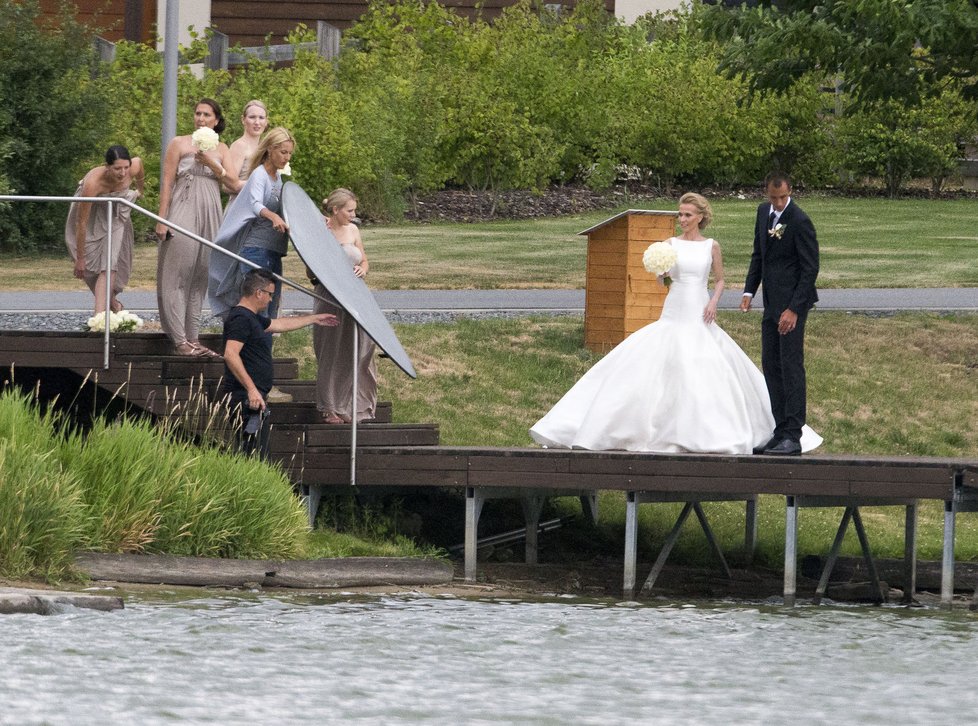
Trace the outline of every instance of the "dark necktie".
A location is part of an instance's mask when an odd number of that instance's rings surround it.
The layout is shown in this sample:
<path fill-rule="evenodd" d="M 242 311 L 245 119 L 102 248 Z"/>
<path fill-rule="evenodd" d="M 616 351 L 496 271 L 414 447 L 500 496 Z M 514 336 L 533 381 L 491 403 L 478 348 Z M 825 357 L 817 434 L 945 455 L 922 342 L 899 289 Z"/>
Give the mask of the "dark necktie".
<path fill-rule="evenodd" d="M 775 222 L 777 216 L 775 211 L 772 206 L 772 209 L 769 215 L 768 226 L 769 231 L 774 228 Z"/>

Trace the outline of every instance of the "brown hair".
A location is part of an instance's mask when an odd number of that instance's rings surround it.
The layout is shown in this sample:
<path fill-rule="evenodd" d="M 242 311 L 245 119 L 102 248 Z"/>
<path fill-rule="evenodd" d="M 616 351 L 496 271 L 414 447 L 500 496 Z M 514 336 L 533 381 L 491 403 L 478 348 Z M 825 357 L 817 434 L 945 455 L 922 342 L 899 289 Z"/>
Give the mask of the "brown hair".
<path fill-rule="evenodd" d="M 216 101 L 210 98 L 204 98 L 200 99 L 194 106 L 195 112 L 198 105 L 206 105 L 210 106 L 217 120 L 217 122 L 213 129 L 217 134 L 223 133 L 225 126 L 225 119 L 220 104 Z"/>

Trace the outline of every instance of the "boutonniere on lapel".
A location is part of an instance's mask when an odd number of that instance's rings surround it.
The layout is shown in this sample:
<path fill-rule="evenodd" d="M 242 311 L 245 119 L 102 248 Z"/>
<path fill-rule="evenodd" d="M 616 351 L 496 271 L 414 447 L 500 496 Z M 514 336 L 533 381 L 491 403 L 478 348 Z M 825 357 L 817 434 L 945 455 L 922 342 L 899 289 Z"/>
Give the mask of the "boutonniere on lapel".
<path fill-rule="evenodd" d="M 773 237 L 779 240 L 781 239 L 786 229 L 786 225 L 779 223 L 772 228 L 768 232 L 769 236 Z"/>

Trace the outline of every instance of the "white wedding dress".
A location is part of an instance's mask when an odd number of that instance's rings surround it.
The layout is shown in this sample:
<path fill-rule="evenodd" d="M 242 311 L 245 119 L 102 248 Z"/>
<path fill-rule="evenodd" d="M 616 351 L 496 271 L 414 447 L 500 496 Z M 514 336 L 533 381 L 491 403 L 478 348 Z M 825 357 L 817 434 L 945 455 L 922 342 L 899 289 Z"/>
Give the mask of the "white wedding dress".
<path fill-rule="evenodd" d="M 707 285 L 712 262 L 712 240 L 690 241 L 674 238 L 669 241 L 677 252 L 677 263 L 671 272 L 672 282 L 659 320 L 636 331 L 593 366 L 529 432 L 537 443 L 549 447 L 672 453 L 685 452 L 747 454 L 773 436 L 774 423 L 764 377 L 751 360 L 718 325 L 704 323 L 703 313 L 709 299 Z M 816 448 L 823 440 L 806 425 L 801 442 L 804 452 Z"/>

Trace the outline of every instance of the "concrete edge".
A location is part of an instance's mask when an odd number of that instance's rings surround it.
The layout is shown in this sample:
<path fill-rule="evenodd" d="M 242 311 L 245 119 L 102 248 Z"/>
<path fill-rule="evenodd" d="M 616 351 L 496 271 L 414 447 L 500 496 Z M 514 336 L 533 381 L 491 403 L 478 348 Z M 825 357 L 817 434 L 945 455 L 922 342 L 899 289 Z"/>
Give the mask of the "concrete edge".
<path fill-rule="evenodd" d="M 81 553 L 75 556 L 75 565 L 83 574 L 94 580 L 131 583 L 209 587 L 276 587 L 306 589 L 325 589 L 381 585 L 415 586 L 448 584 L 453 580 L 453 568 L 450 563 L 436 559 L 384 557 L 358 557 L 311 560 L 239 560 L 161 555 Z"/>

